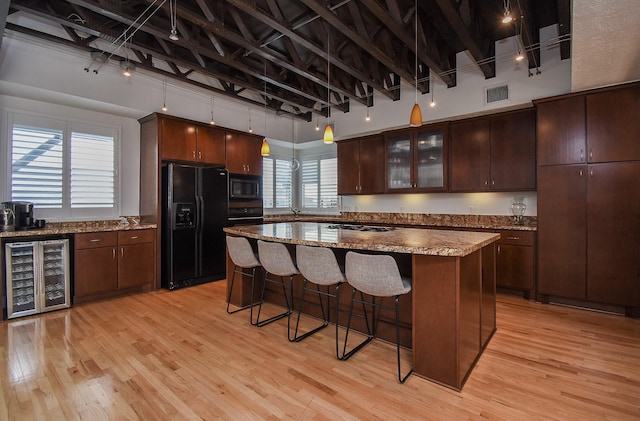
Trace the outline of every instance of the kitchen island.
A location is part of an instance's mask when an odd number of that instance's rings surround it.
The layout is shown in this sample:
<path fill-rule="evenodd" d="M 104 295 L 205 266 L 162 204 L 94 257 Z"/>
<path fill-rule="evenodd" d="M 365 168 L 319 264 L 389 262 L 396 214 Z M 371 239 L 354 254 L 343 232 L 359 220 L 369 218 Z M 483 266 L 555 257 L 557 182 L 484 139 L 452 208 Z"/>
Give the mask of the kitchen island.
<path fill-rule="evenodd" d="M 339 224 L 307 222 L 280 223 L 224 228 L 228 235 L 243 236 L 254 242 L 258 240 L 275 241 L 291 245 L 299 244 L 333 248 L 340 263 L 349 249 L 375 253 L 388 253 L 395 257 L 403 274 L 412 277 L 412 291 L 401 305 L 410 310 L 405 318 L 410 338 L 407 344 L 412 348 L 415 374 L 456 390 L 461 390 L 474 365 L 495 330 L 495 242 L 501 235 L 492 233 L 402 228 L 383 230 L 378 227 L 349 229 Z M 230 299 L 234 305 L 247 304 L 250 288 L 246 285 Z M 228 258 L 227 274 L 233 268 Z M 350 288 L 342 288 L 343 293 Z"/>

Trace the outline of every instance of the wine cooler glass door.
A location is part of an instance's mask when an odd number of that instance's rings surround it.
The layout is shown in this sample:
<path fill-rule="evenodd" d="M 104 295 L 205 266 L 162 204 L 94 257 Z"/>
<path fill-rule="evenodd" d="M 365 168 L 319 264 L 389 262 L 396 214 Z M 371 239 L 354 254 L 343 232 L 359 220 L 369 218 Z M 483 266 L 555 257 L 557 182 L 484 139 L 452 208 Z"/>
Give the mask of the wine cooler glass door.
<path fill-rule="evenodd" d="M 42 276 L 41 307 L 42 311 L 48 311 L 69 306 L 69 277 L 68 240 L 55 240 L 42 242 Z"/>
<path fill-rule="evenodd" d="M 22 243 L 11 243 L 5 244 L 6 271 L 7 311 L 7 317 L 12 318 L 34 314 L 39 312 L 39 303 L 37 299 L 38 288 L 37 265 L 37 258 L 38 242 L 24 242 Z"/>

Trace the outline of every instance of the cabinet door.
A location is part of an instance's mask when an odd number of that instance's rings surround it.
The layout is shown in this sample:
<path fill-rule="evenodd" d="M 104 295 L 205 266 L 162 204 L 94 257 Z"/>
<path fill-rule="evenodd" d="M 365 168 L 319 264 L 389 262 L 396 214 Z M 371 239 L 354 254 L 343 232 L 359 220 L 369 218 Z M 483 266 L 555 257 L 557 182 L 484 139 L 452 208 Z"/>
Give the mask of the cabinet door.
<path fill-rule="evenodd" d="M 351 141 L 343 141 L 337 142 L 338 179 L 338 195 L 352 195 L 360 193 L 359 167 L 359 156 L 360 144 L 359 140 L 355 140 Z"/>
<path fill-rule="evenodd" d="M 451 192 L 472 191 L 484 191 L 489 189 L 490 165 L 490 120 L 485 118 L 452 123 L 450 128 L 451 180 Z"/>
<path fill-rule="evenodd" d="M 261 144 L 262 140 L 258 137 L 245 134 L 226 132 L 226 154 L 227 168 L 230 173 L 243 174 L 262 175 L 262 167 Z"/>
<path fill-rule="evenodd" d="M 359 155 L 359 166 L 360 194 L 378 194 L 384 192 L 384 137 L 381 135 L 364 138 L 360 140 Z"/>
<path fill-rule="evenodd" d="M 537 191 L 538 211 L 538 288 L 539 293 L 578 299 L 586 299 L 586 243 L 587 239 L 586 222 L 586 191 L 587 165 L 568 165 L 564 166 L 538 167 L 538 187 Z"/>
<path fill-rule="evenodd" d="M 118 288 L 122 289 L 146 284 L 150 284 L 154 282 L 154 267 L 155 263 L 154 256 L 154 248 L 153 243 L 136 244 L 124 245 L 119 246 L 118 277 Z"/>
<path fill-rule="evenodd" d="M 536 146 L 535 123 L 535 109 L 516 112 L 491 117 L 491 189 L 503 191 L 535 190 L 536 184 Z"/>
<path fill-rule="evenodd" d="M 192 162 L 196 161 L 196 141 L 197 137 L 195 125 L 187 122 L 168 118 L 161 118 L 161 159 L 166 160 L 191 161 Z"/>
<path fill-rule="evenodd" d="M 225 166 L 225 131 L 214 127 L 201 126 L 197 128 L 197 161 L 201 163 Z"/>
<path fill-rule="evenodd" d="M 118 272 L 117 265 L 116 246 L 111 247 L 104 247 L 84 249 L 75 249 L 74 274 L 75 296 L 78 297 L 117 290 L 118 284 Z"/>
<path fill-rule="evenodd" d="M 537 104 L 537 160 L 539 166 L 582 163 L 586 162 L 585 103 L 584 96 L 575 96 Z"/>
<path fill-rule="evenodd" d="M 416 191 L 445 191 L 448 187 L 447 178 L 448 174 L 447 169 L 448 158 L 446 152 L 446 139 L 448 127 L 436 127 L 432 128 L 416 130 L 414 143 L 415 153 L 413 160 L 413 173 L 414 187 Z"/>
<path fill-rule="evenodd" d="M 587 131 L 587 141 L 589 152 L 589 162 L 603 162 L 640 160 L 640 85 L 604 92 L 587 95 L 586 99 Z"/>
<path fill-rule="evenodd" d="M 413 187 L 412 174 L 412 136 L 410 131 L 405 132 L 389 134 L 386 140 L 386 163 L 387 172 L 386 192 L 411 192 Z"/>
<path fill-rule="evenodd" d="M 592 301 L 628 306 L 640 306 L 640 161 L 590 165 L 588 178 L 587 263 L 588 268 L 587 287 L 587 298 Z"/>
<path fill-rule="evenodd" d="M 519 246 L 499 243 L 497 246 L 497 285 L 508 288 L 512 288 L 530 291 L 534 289 L 534 248 L 529 246 Z"/>

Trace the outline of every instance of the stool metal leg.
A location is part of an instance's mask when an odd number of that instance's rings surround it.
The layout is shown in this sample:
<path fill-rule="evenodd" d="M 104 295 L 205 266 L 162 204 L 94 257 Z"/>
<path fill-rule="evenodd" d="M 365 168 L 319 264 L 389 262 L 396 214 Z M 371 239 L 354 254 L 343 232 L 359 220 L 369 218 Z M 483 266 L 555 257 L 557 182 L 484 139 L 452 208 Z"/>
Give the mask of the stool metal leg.
<path fill-rule="evenodd" d="M 227 308 L 226 310 L 228 314 L 232 314 L 246 309 L 250 309 L 250 321 L 253 325 L 253 307 L 260 303 L 254 301 L 255 295 L 254 297 L 255 275 L 257 267 L 252 267 L 251 280 L 251 303 L 247 305 L 238 308 L 234 310 L 230 310 L 230 302 L 234 286 L 236 272 L 240 274 L 240 276 L 247 275 L 240 269 L 239 271 L 237 265 L 234 265 L 234 267 L 229 290 L 227 297 Z"/>
<path fill-rule="evenodd" d="M 293 338 L 290 334 L 291 330 L 290 323 L 288 327 L 289 334 L 288 338 L 290 342 L 298 342 L 328 326 L 329 322 L 327 317 L 328 313 L 325 313 L 322 297 L 326 294 L 327 298 L 328 312 L 330 312 L 330 305 L 329 298 L 331 294 L 320 291 L 320 285 L 316 284 L 317 291 L 310 289 L 308 291 L 318 294 L 319 299 L 323 323 L 319 326 L 301 335 L 298 335 L 299 327 L 304 301 L 305 290 L 307 292 L 307 279 L 303 278 L 302 290 L 296 323 Z"/>
<path fill-rule="evenodd" d="M 397 353 L 398 375 L 398 380 L 402 385 L 413 372 L 413 368 L 411 368 L 407 374 L 403 377 L 401 373 L 401 369 L 400 346 L 400 333 L 399 312 L 399 296 L 395 296 L 395 306 L 396 342 Z"/>
<path fill-rule="evenodd" d="M 260 299 L 257 318 L 255 323 L 251 323 L 256 326 L 261 327 L 280 319 L 284 317 L 290 316 L 292 309 L 292 303 L 290 303 L 289 296 L 293 297 L 293 288 L 292 284 L 294 275 L 289 276 L 289 288 L 290 294 L 287 293 L 286 286 L 283 280 L 278 281 L 273 279 L 269 279 L 269 274 L 266 270 L 264 280 L 262 287 L 261 299 Z M 262 308 L 264 301 L 264 296 L 267 282 L 279 284 L 283 287 L 283 292 L 287 308 L 284 312 L 271 317 L 265 320 L 260 320 L 260 316 Z"/>
<path fill-rule="evenodd" d="M 354 287 L 352 292 L 352 296 L 349 308 L 349 314 L 346 329 L 344 344 L 341 356 L 337 356 L 339 360 L 347 360 L 366 345 L 374 339 L 374 333 L 369 324 L 364 297 L 364 293 L 360 292 L 360 300 L 354 299 L 357 291 Z M 347 352 L 348 334 L 349 336 L 351 322 L 353 314 L 353 306 L 355 301 L 362 303 L 363 311 L 363 316 L 365 320 L 367 331 L 367 337 L 354 348 Z M 336 330 L 336 341 L 338 333 Z M 374 312 L 374 318 L 375 316 L 375 310 Z"/>

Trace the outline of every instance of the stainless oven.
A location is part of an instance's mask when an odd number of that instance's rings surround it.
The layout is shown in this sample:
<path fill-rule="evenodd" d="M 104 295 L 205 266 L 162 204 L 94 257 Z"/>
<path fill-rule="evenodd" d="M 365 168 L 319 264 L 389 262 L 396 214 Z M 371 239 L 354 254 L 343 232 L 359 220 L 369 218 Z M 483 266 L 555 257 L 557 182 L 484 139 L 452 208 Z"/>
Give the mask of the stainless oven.
<path fill-rule="evenodd" d="M 230 174 L 229 179 L 229 201 L 262 201 L 262 177 L 252 175 Z"/>
<path fill-rule="evenodd" d="M 263 210 L 262 206 L 246 206 L 238 205 L 234 206 L 234 204 L 230 203 L 228 217 L 229 226 L 248 225 L 255 225 L 263 223 Z"/>

